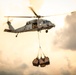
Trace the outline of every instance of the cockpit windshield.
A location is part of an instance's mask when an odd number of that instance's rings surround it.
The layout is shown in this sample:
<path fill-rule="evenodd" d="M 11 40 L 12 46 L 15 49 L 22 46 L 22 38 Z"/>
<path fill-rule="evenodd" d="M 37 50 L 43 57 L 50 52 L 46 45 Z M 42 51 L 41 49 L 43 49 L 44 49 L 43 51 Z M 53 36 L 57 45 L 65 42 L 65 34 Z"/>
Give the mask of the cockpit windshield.
<path fill-rule="evenodd" d="M 45 20 L 43 21 L 44 25 L 45 23 L 49 23 L 49 21 Z"/>

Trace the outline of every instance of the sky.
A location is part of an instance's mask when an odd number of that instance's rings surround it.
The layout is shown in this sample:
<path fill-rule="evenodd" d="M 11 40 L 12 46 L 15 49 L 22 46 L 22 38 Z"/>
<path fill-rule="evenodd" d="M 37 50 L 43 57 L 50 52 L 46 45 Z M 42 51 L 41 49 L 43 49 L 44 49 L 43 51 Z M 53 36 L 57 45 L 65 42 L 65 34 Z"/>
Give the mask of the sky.
<path fill-rule="evenodd" d="M 58 0 L 6 0 L 6 3 L 5 0 L 0 0 L 0 75 L 76 75 L 76 39 L 76 34 L 75 36 L 76 28 L 76 0 L 62 0 L 64 1 Z M 43 51 L 45 55 L 49 57 L 50 61 L 50 65 L 47 66 L 43 68 L 41 67 L 34 67 L 32 64 L 33 59 L 37 57 L 39 47 L 38 34 L 37 32 L 30 32 L 20 33 L 17 38 L 15 36 L 17 35 L 14 33 L 8 33 L 4 32 L 4 29 L 8 28 L 7 23 L 6 25 L 7 18 L 3 17 L 5 16 L 9 16 L 9 15 L 13 16 L 13 15 L 17 16 L 26 15 L 30 16 L 31 14 L 32 16 L 34 15 L 30 9 L 27 7 L 32 6 L 34 10 L 35 10 L 37 14 L 46 16 L 49 15 L 51 16 L 43 18 L 44 19 L 50 20 L 51 22 L 55 24 L 55 28 L 50 29 L 48 33 L 45 33 L 45 30 L 41 31 L 40 36 L 40 43 Z M 15 29 L 22 26 L 26 24 L 26 22 L 33 19 L 23 18 L 8 18 L 10 19 L 12 24 Z M 56 15 L 59 14 L 61 15 Z"/>

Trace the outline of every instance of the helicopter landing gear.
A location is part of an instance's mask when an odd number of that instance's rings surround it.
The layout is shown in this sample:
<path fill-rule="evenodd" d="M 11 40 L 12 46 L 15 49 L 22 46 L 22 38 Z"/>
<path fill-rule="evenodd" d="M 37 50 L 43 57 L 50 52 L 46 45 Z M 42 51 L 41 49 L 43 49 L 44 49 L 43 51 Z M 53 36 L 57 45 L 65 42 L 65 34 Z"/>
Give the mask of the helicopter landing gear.
<path fill-rule="evenodd" d="M 47 33 L 48 33 L 48 30 L 44 31 Z"/>

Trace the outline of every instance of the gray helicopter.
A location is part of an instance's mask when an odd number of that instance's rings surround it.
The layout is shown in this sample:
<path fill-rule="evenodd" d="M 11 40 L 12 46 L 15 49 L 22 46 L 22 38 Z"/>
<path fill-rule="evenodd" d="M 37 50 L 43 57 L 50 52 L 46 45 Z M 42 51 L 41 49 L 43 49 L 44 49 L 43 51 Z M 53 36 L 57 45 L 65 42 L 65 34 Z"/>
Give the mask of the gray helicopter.
<path fill-rule="evenodd" d="M 52 22 L 48 20 L 42 19 L 40 18 L 46 17 L 48 16 L 43 16 L 37 15 L 37 14 L 33 9 L 32 7 L 29 7 L 35 15 L 36 16 L 4 16 L 7 17 L 20 18 L 36 18 L 27 22 L 25 23 L 27 24 L 19 28 L 15 29 L 13 27 L 10 21 L 8 19 L 7 24 L 9 28 L 10 29 L 5 29 L 4 32 L 7 32 L 18 33 L 32 31 L 38 31 L 45 30 L 46 32 L 47 33 L 49 29 L 53 28 L 51 27 L 55 27 L 55 26 Z"/>

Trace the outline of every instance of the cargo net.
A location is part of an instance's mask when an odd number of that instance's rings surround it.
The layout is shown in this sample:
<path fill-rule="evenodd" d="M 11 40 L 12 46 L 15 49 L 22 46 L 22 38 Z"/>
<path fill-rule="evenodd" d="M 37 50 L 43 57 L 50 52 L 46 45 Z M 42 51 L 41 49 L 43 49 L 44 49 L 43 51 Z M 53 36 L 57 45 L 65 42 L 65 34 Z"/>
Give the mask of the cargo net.
<path fill-rule="evenodd" d="M 44 67 L 47 65 L 50 65 L 50 62 L 49 57 L 46 56 L 42 50 L 41 45 L 40 47 L 40 42 L 39 43 L 39 48 L 37 57 L 32 61 L 33 66 L 39 67 L 37 66 Z M 39 32 L 38 34 L 38 37 L 39 41 L 40 41 L 39 36 Z"/>

